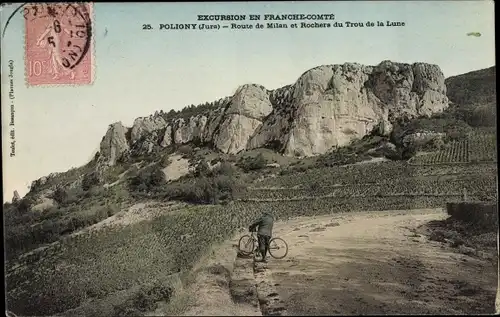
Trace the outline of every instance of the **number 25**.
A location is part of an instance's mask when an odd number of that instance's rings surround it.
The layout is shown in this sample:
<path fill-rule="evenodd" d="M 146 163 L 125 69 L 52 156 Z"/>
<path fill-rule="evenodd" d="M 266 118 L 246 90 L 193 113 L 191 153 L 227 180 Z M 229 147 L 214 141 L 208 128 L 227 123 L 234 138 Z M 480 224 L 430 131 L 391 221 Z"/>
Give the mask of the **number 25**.
<path fill-rule="evenodd" d="M 143 24 L 143 30 L 151 30 L 152 28 L 153 27 L 149 24 Z"/>

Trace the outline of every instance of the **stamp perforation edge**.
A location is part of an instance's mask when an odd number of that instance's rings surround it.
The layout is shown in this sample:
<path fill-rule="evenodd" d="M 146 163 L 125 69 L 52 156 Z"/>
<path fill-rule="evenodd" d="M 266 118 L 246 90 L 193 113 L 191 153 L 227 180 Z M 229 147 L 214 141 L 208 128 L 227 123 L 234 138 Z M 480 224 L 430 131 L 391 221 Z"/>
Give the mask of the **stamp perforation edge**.
<path fill-rule="evenodd" d="M 92 55 L 90 66 L 91 76 L 91 80 L 89 84 L 78 84 L 74 83 L 58 84 L 60 83 L 30 85 L 28 78 L 28 72 L 26 64 L 27 62 L 26 27 L 24 31 L 23 45 L 24 51 L 23 58 L 24 76 L 25 86 L 28 88 L 45 88 L 68 87 L 78 87 L 93 86 L 96 78 L 96 64 L 95 57 L 96 59 L 95 48 L 95 34 L 94 30 L 95 16 L 95 12 L 93 2 L 84 2 L 89 5 L 91 9 L 90 11 L 91 21 L 90 20 L 91 25 L 92 35 L 90 40 L 91 42 L 91 51 L 89 51 Z"/>

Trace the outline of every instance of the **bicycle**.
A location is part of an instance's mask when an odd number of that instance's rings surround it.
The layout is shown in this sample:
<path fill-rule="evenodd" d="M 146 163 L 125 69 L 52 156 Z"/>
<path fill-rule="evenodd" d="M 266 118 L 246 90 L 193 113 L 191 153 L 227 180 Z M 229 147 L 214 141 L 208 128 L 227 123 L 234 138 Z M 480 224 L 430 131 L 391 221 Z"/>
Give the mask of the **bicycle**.
<path fill-rule="evenodd" d="M 238 244 L 238 248 L 241 253 L 246 256 L 253 254 L 258 254 L 258 242 L 255 230 L 249 235 L 243 235 L 240 239 Z M 288 245 L 283 239 L 278 237 L 275 237 L 269 240 L 269 254 L 275 259 L 283 259 L 288 253 Z M 284 251 L 283 255 L 277 255 L 280 253 L 277 253 L 278 249 Z"/>

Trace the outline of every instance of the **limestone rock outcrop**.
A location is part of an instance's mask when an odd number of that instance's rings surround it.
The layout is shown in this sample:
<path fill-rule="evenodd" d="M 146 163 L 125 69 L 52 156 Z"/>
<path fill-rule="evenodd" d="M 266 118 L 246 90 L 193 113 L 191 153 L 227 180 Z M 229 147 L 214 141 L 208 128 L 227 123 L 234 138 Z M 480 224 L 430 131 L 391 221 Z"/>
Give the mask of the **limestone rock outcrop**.
<path fill-rule="evenodd" d="M 168 125 L 163 117 L 159 116 L 151 116 L 149 117 L 142 117 L 135 119 L 133 125 L 131 129 L 130 142 L 133 143 L 137 141 L 144 135 L 161 129 Z"/>
<path fill-rule="evenodd" d="M 101 153 L 112 166 L 122 153 L 131 148 L 136 152 L 150 152 L 156 147 L 161 148 L 190 142 L 209 144 L 220 151 L 233 154 L 246 150 L 263 147 L 271 148 L 285 155 L 302 157 L 323 154 L 332 148 L 347 145 L 351 140 L 361 138 L 374 130 L 383 135 L 388 135 L 392 130 L 392 122 L 401 117 L 429 116 L 448 107 L 448 102 L 443 74 L 438 66 L 424 63 L 405 64 L 385 61 L 375 66 L 366 66 L 355 63 L 347 63 L 340 65 L 323 65 L 309 70 L 302 74 L 294 84 L 270 91 L 259 85 L 247 84 L 238 88 L 234 95 L 203 106 L 203 111 L 193 111 L 194 116 L 179 115 L 138 118 L 129 132 L 119 123 L 111 125 L 101 143 Z"/>
<path fill-rule="evenodd" d="M 206 116 L 201 115 L 191 117 L 187 121 L 181 118 L 176 120 L 174 124 L 175 130 L 173 139 L 176 144 L 181 144 L 190 142 L 196 139 L 200 141 L 204 140 L 203 133 L 208 120 Z"/>
<path fill-rule="evenodd" d="M 110 125 L 107 131 L 100 144 L 100 156 L 104 158 L 109 166 L 115 165 L 120 156 L 131 147 L 129 145 L 129 140 L 127 140 L 127 134 L 128 130 L 125 128 L 121 122 L 117 122 Z"/>
<path fill-rule="evenodd" d="M 272 111 L 272 106 L 267 92 L 264 87 L 256 85 L 243 85 L 237 90 L 224 114 L 224 118 L 220 124 L 219 132 L 214 140 L 215 147 L 225 153 L 237 153 L 247 148 L 248 142 L 256 130 L 261 126 L 263 121 Z"/>

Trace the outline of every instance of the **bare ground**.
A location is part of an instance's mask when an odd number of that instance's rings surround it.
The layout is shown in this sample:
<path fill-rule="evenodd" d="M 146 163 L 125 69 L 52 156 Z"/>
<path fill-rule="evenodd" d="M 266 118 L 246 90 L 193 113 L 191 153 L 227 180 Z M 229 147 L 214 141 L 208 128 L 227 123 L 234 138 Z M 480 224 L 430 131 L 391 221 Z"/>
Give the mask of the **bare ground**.
<path fill-rule="evenodd" d="M 497 257 L 482 257 L 466 252 L 461 252 L 445 243 L 429 239 L 426 223 L 449 217 L 442 209 L 351 213 L 317 217 L 301 218 L 277 223 L 274 234 L 286 240 L 289 245 L 289 255 L 281 260 L 270 259 L 268 264 L 252 263 L 257 295 L 252 293 L 248 267 L 251 260 L 237 259 L 232 276 L 237 281 L 247 281 L 244 288 L 236 282 L 232 283 L 232 293 L 239 289 L 240 296 L 232 296 L 247 307 L 251 307 L 256 295 L 260 303 L 260 309 L 263 315 L 320 315 L 343 314 L 471 314 L 494 313 L 497 288 Z M 226 315 L 228 310 L 214 304 L 219 301 L 218 296 L 214 296 L 189 313 L 193 315 Z"/>
<path fill-rule="evenodd" d="M 188 174 L 190 170 L 189 160 L 183 158 L 182 155 L 174 155 L 170 157 L 171 161 L 171 163 L 166 167 L 162 170 L 165 176 L 167 181 L 173 181 L 178 179 L 183 176 Z"/>

